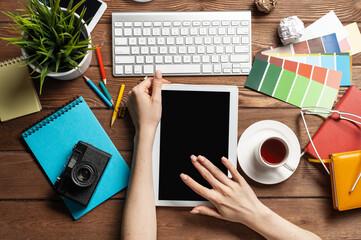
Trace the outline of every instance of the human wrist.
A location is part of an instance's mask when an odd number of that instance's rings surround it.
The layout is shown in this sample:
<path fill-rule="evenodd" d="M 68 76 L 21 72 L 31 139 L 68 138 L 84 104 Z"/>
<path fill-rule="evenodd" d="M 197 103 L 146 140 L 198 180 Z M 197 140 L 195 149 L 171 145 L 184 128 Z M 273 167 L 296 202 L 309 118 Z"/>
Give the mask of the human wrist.
<path fill-rule="evenodd" d="M 263 228 L 263 226 L 269 222 L 271 218 L 274 213 L 273 211 L 263 204 L 264 203 L 259 202 L 256 207 L 252 217 L 248 218 L 243 224 L 256 231 L 259 232 L 259 230 Z"/>

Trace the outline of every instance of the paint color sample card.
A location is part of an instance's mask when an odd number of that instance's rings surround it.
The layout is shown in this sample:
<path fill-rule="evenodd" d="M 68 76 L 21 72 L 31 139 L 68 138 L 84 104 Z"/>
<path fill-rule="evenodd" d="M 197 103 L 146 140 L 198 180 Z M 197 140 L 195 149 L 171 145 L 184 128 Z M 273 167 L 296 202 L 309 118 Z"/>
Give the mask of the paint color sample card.
<path fill-rule="evenodd" d="M 303 34 L 301 38 L 300 38 L 295 42 L 299 42 L 315 38 L 333 33 L 336 33 L 337 41 L 339 42 L 348 36 L 347 32 L 338 18 L 334 12 L 335 11 L 330 11 L 330 12 L 319 19 L 315 22 L 310 25 L 306 28 L 305 29 Z"/>
<path fill-rule="evenodd" d="M 340 86 L 350 86 L 352 83 L 352 61 L 351 56 L 347 53 L 335 53 L 333 54 L 325 53 L 323 54 L 268 54 L 269 56 L 274 57 L 280 58 L 288 60 L 311 65 L 330 69 L 339 71 L 343 72 L 341 81 Z M 266 60 L 269 61 L 269 59 Z"/>
<path fill-rule="evenodd" d="M 343 48 L 346 50 L 341 49 L 342 52 L 349 50 L 350 48 L 352 55 L 353 55 L 361 52 L 361 36 L 360 31 L 356 22 L 354 22 L 344 27 L 348 33 L 347 41 L 346 45 L 348 42 L 350 46 L 348 48 L 347 45 Z M 344 45 L 340 45 L 340 47 L 342 46 Z"/>
<path fill-rule="evenodd" d="M 272 57 L 269 62 L 256 56 L 254 63 L 245 85 L 247 87 L 299 107 L 323 107 L 331 109 L 337 96 L 342 75 L 342 72 L 301 63 Z M 263 55 L 265 59 L 268 57 Z"/>
<path fill-rule="evenodd" d="M 282 54 L 299 54 L 322 53 L 340 53 L 341 51 L 335 33 L 331 34 L 300 42 L 286 45 L 284 46 L 274 48 L 263 52 L 265 54 L 273 54 L 277 53 Z"/>

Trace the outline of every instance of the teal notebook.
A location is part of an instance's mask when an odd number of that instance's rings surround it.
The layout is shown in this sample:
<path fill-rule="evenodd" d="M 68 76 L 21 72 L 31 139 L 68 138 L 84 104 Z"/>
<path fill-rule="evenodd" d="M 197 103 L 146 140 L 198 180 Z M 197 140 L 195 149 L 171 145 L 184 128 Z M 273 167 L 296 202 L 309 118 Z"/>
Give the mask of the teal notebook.
<path fill-rule="evenodd" d="M 102 176 L 87 207 L 81 205 L 70 200 L 64 199 L 66 205 L 75 219 L 79 218 L 115 194 L 124 188 L 128 185 L 129 172 L 129 168 L 120 154 L 82 97 L 80 97 L 50 116 L 26 131 L 22 135 L 27 144 L 37 159 L 52 184 L 54 184 L 64 169 L 64 167 L 72 153 L 73 146 L 80 140 L 89 143 L 98 148 L 112 155 Z"/>

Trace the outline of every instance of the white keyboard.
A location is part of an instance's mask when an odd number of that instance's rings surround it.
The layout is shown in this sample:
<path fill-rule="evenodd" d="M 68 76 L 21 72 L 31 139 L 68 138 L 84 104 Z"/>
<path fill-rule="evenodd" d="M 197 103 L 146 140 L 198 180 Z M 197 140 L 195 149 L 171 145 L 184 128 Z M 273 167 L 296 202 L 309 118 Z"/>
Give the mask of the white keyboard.
<path fill-rule="evenodd" d="M 178 75 L 248 75 L 251 67 L 251 11 L 239 11 L 225 12 L 112 12 L 112 32 L 113 76 L 141 76 L 154 74 L 156 70 L 161 70 L 165 76 Z"/>

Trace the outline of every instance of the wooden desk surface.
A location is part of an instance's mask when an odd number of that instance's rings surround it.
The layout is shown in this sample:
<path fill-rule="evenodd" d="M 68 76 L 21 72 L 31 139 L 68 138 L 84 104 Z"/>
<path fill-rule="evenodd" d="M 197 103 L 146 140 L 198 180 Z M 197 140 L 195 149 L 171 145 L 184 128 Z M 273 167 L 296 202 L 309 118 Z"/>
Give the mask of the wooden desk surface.
<path fill-rule="evenodd" d="M 122 191 L 77 221 L 73 221 L 65 206 L 52 189 L 36 162 L 20 139 L 21 132 L 32 124 L 77 96 L 83 96 L 106 131 L 126 161 L 130 166 L 132 157 L 134 131 L 129 115 L 123 120 L 117 120 L 112 128 L 109 127 L 111 113 L 81 78 L 71 81 L 46 80 L 40 100 L 43 107 L 41 112 L 0 124 L 0 239 L 119 239 L 122 212 L 126 191 Z M 285 17 L 296 15 L 302 19 L 306 26 L 333 9 L 344 25 L 356 21 L 361 28 L 361 0 L 324 0 L 320 1 L 306 0 L 278 0 L 279 5 L 270 15 L 259 13 L 251 0 L 155 0 L 149 3 L 136 3 L 131 0 L 106 0 L 108 7 L 104 15 L 92 33 L 94 43 L 102 46 L 102 51 L 108 83 L 108 88 L 112 96 L 116 96 L 120 83 L 126 83 L 126 93 L 137 84 L 138 78 L 116 78 L 112 77 L 111 52 L 111 11 L 195 11 L 228 10 L 252 10 L 253 56 L 257 51 L 279 42 L 276 32 L 279 21 Z M 247 178 L 254 191 L 266 205 L 290 221 L 317 234 L 325 239 L 360 239 L 361 233 L 360 227 L 361 210 L 339 212 L 333 209 L 329 177 L 320 166 L 308 163 L 303 157 L 295 174 L 288 180 L 280 184 L 269 186 L 258 184 Z M 239 89 L 239 114 L 238 137 L 251 124 L 259 120 L 272 119 L 285 123 L 295 132 L 303 148 L 307 142 L 306 135 L 299 114 L 299 109 L 290 105 L 245 88 L 246 76 L 211 76 L 209 77 L 168 77 L 173 83 L 216 84 L 237 85 Z M 157 209 L 158 232 L 159 239 L 263 239 L 260 235 L 242 225 L 203 216 L 194 216 L 189 213 L 190 208 L 171 208 L 161 207 Z M 0 40 L 0 61 L 21 55 L 20 50 L 12 46 L 5 46 L 5 42 Z M 353 83 L 361 88 L 361 53 L 353 58 Z M 93 79 L 100 79 L 100 72 L 95 54 L 86 75 Z M 0 13 L 1 36 L 15 36 L 14 32 L 4 28 L 10 26 L 11 21 Z M 20 7 L 18 1 L 0 1 L 0 9 L 11 11 Z M 323 121 L 314 118 L 310 129 L 314 133 Z M 348 88 L 341 87 L 339 99 Z"/>

